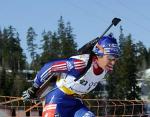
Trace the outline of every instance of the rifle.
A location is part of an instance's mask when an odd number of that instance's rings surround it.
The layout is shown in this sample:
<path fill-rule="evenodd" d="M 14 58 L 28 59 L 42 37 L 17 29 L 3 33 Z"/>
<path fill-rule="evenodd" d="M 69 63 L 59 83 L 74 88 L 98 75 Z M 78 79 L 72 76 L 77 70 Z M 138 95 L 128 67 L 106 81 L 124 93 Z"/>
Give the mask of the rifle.
<path fill-rule="evenodd" d="M 115 26 L 122 20 L 119 18 L 113 18 L 112 22 L 111 23 L 107 28 L 101 35 L 101 36 L 98 37 L 94 39 L 87 43 L 78 50 L 78 53 L 81 54 L 87 54 L 91 53 L 92 50 L 96 43 L 104 36 L 113 25 Z"/>

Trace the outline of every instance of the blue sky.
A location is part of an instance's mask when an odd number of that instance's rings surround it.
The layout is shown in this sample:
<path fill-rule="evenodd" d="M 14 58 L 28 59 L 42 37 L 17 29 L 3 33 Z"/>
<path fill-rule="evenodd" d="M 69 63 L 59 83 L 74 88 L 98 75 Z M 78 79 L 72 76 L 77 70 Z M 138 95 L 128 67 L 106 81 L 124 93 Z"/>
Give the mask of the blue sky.
<path fill-rule="evenodd" d="M 37 44 L 40 44 L 41 34 L 45 28 L 46 32 L 50 30 L 53 32 L 57 30 L 58 19 L 63 16 L 65 23 L 69 21 L 73 28 L 73 32 L 76 36 L 76 41 L 79 47 L 83 46 L 87 42 L 103 33 L 104 30 L 110 25 L 111 21 L 114 17 L 118 17 L 122 19 L 118 26 L 112 28 L 109 32 L 113 32 L 115 37 L 118 38 L 119 34 L 119 28 L 121 24 L 123 27 L 124 34 L 127 35 L 131 32 L 133 40 L 136 42 L 140 40 L 143 42 L 146 47 L 150 47 L 150 17 L 149 13 L 150 9 L 149 4 L 150 6 L 150 0 L 0 0 L 0 28 L 2 29 L 11 25 L 19 32 L 21 40 L 21 44 L 27 56 L 29 55 L 26 49 L 27 48 L 26 43 L 26 34 L 27 30 L 31 25 L 35 30 L 38 35 L 37 40 Z M 30 61 L 30 57 L 28 57 L 28 61 Z"/>

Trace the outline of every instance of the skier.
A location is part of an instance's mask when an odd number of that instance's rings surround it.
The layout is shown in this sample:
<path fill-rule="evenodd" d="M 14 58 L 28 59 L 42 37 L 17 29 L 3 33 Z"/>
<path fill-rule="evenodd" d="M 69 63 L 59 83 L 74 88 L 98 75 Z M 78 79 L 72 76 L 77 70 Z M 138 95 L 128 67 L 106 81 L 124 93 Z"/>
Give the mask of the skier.
<path fill-rule="evenodd" d="M 110 35 L 108 36 L 103 36 L 96 44 L 92 50 L 90 54 L 84 54 L 73 56 L 69 58 L 63 59 L 58 60 L 47 63 L 42 68 L 37 74 L 34 80 L 33 86 L 31 87 L 27 90 L 23 92 L 23 97 L 25 101 L 35 97 L 36 92 L 37 92 L 42 84 L 49 78 L 54 74 L 57 74 L 57 77 L 56 86 L 50 91 L 48 93 L 45 97 L 45 105 L 43 109 L 42 117 L 95 117 L 95 115 L 82 103 L 81 99 L 74 97 L 74 94 L 80 94 L 78 95 L 86 94 L 95 88 L 99 82 L 101 82 L 107 73 L 111 72 L 113 69 L 113 67 L 118 59 L 119 55 L 119 48 L 116 39 Z"/>

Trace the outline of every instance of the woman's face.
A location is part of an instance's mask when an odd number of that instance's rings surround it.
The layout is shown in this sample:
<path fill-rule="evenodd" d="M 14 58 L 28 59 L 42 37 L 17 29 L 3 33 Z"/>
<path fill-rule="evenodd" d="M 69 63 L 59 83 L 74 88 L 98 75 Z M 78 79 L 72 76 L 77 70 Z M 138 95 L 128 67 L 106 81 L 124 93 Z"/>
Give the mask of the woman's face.
<path fill-rule="evenodd" d="M 113 70 L 113 66 L 114 66 L 117 60 L 117 58 L 116 58 L 112 55 L 103 55 L 103 57 L 96 57 L 98 58 L 97 61 L 98 66 L 102 68 L 103 70 L 112 71 Z"/>

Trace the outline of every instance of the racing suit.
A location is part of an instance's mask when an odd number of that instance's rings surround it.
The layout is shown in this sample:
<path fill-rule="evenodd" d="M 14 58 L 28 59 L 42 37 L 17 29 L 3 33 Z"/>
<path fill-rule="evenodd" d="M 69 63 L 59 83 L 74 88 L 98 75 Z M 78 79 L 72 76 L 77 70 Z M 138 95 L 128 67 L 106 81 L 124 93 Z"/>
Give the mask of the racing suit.
<path fill-rule="evenodd" d="M 33 85 L 38 88 L 39 87 L 54 73 L 60 73 L 59 76 L 56 81 L 56 85 L 53 90 L 49 91 L 45 98 L 45 105 L 43 109 L 43 112 L 42 117 L 91 117 L 95 117 L 95 116 L 83 103 L 80 99 L 73 96 L 75 94 L 80 94 L 78 95 L 86 94 L 95 88 L 100 81 L 102 81 L 107 72 L 106 71 L 102 71 L 98 74 L 94 73 L 93 62 L 91 64 L 89 68 L 83 76 L 79 78 L 79 77 L 84 71 L 87 66 L 90 56 L 89 54 L 84 54 L 82 55 L 72 56 L 72 57 L 65 59 L 56 60 L 45 64 L 42 68 L 37 74 L 34 80 L 34 84 Z"/>

